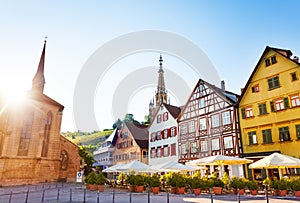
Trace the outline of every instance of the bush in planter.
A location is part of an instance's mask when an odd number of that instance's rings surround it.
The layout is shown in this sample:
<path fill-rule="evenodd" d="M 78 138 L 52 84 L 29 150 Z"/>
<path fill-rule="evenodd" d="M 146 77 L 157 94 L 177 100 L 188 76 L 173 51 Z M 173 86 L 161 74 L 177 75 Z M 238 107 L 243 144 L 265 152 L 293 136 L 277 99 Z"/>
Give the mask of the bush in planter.
<path fill-rule="evenodd" d="M 101 173 L 100 172 L 97 176 L 96 180 L 96 184 L 99 185 L 98 190 L 99 188 L 99 192 L 103 192 L 104 191 L 104 187 L 106 180 L 103 174 Z"/>
<path fill-rule="evenodd" d="M 142 175 L 138 174 L 139 175 L 135 175 L 134 180 L 134 185 L 139 186 L 144 186 L 145 183 L 144 178 Z"/>
<path fill-rule="evenodd" d="M 290 182 L 290 186 L 293 191 L 295 196 L 298 197 L 300 196 L 300 178 L 295 178 L 296 179 L 292 179 Z"/>
<path fill-rule="evenodd" d="M 253 180 L 250 180 L 246 182 L 246 187 L 251 191 L 249 192 L 253 195 L 256 195 L 257 194 L 258 184 L 257 182 Z"/>
<path fill-rule="evenodd" d="M 235 189 L 245 189 L 246 185 L 246 183 L 245 185 L 246 180 L 242 178 L 238 178 L 234 176 L 233 176 L 231 181 L 230 182 L 230 187 L 234 188 Z"/>
<path fill-rule="evenodd" d="M 97 176 L 95 172 L 92 172 L 88 174 L 85 178 L 85 182 L 88 184 L 93 184 L 91 185 L 96 184 L 97 180 Z"/>

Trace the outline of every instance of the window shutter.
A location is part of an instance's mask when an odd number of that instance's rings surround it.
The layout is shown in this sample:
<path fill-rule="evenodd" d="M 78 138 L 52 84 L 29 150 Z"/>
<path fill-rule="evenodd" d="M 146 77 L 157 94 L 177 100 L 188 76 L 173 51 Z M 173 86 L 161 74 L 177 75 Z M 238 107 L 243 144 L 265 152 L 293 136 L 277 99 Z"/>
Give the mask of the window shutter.
<path fill-rule="evenodd" d="M 158 140 L 157 139 L 157 133 L 154 133 L 154 141 Z"/>
<path fill-rule="evenodd" d="M 251 87 L 253 93 L 254 91 L 255 93 L 255 87 Z"/>
<path fill-rule="evenodd" d="M 161 157 L 165 156 L 164 155 L 164 147 L 161 147 Z"/>
<path fill-rule="evenodd" d="M 270 101 L 270 105 L 272 113 L 273 112 L 275 112 L 274 102 L 272 101 Z"/>
<path fill-rule="evenodd" d="M 168 138 L 171 137 L 171 128 L 169 128 L 168 131 Z"/>
<path fill-rule="evenodd" d="M 241 110 L 242 118 L 245 119 L 246 118 L 245 109 L 243 107 Z"/>
<path fill-rule="evenodd" d="M 175 137 L 177 134 L 177 127 L 173 127 L 175 128 Z"/>
<path fill-rule="evenodd" d="M 170 146 L 168 146 L 168 156 L 170 156 Z"/>
<path fill-rule="evenodd" d="M 161 131 L 161 139 L 164 139 L 164 131 L 165 130 Z"/>
<path fill-rule="evenodd" d="M 285 97 L 284 100 L 285 109 L 288 109 L 290 107 L 289 102 L 289 101 L 288 97 Z"/>

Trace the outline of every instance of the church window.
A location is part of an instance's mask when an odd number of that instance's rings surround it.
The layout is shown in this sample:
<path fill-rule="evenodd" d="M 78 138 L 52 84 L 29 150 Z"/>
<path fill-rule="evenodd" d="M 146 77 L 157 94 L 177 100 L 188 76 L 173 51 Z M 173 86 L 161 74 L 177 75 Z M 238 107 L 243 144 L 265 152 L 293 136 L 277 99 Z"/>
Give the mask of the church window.
<path fill-rule="evenodd" d="M 49 111 L 47 114 L 47 116 L 45 120 L 44 131 L 43 140 L 42 151 L 41 156 L 43 157 L 47 157 L 48 149 L 49 140 L 51 124 L 52 122 L 52 113 Z"/>
<path fill-rule="evenodd" d="M 32 129 L 33 119 L 34 117 L 33 112 L 31 112 L 29 113 L 24 115 L 23 125 L 22 128 L 20 141 L 18 149 L 18 156 L 27 156 L 28 154 L 29 146 L 31 137 Z"/>

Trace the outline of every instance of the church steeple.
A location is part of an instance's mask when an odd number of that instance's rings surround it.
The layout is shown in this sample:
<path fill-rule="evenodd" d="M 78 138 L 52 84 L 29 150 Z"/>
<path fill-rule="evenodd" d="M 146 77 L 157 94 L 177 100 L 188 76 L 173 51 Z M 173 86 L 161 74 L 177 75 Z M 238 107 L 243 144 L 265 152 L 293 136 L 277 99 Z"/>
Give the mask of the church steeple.
<path fill-rule="evenodd" d="M 162 55 L 160 55 L 159 64 L 159 68 L 158 75 L 159 73 L 157 89 L 155 97 L 156 97 L 156 106 L 159 106 L 162 102 L 167 103 L 168 98 L 167 96 L 167 92 L 165 86 L 164 77 L 163 62 Z"/>
<path fill-rule="evenodd" d="M 45 53 L 46 45 L 46 41 L 45 39 L 43 49 L 39 63 L 37 71 L 32 81 L 32 91 L 43 93 L 45 81 L 44 75 L 44 71 Z"/>

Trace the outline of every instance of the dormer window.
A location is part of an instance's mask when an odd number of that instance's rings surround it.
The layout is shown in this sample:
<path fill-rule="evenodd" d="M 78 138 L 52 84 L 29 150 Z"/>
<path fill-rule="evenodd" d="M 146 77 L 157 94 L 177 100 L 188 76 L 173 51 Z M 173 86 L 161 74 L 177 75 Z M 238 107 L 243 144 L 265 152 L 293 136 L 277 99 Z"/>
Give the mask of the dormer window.
<path fill-rule="evenodd" d="M 271 59 L 272 64 L 278 63 L 277 62 L 276 56 L 272 56 Z"/>
<path fill-rule="evenodd" d="M 265 60 L 265 63 L 266 67 L 271 65 L 270 60 L 269 58 Z"/>
<path fill-rule="evenodd" d="M 270 57 L 266 59 L 265 58 L 265 63 L 266 67 L 267 67 L 276 63 L 277 63 L 277 60 L 275 55 Z"/>

